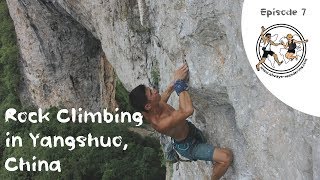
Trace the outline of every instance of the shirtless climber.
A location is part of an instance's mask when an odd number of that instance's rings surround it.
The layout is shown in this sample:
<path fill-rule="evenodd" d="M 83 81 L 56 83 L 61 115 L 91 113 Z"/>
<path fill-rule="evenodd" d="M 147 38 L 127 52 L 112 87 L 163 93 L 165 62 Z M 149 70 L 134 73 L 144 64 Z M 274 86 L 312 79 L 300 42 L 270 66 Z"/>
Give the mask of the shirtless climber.
<path fill-rule="evenodd" d="M 141 112 L 154 129 L 160 133 L 164 134 L 173 138 L 173 145 L 176 151 L 181 155 L 191 160 L 202 160 L 215 162 L 213 169 L 212 179 L 216 180 L 223 176 L 230 165 L 233 158 L 232 152 L 230 149 L 213 147 L 213 145 L 207 144 L 201 131 L 190 122 L 185 119 L 192 115 L 194 110 L 190 96 L 187 90 L 188 87 L 184 80 L 185 80 L 188 74 L 188 66 L 185 64 L 175 71 L 174 76 L 174 83 L 170 84 L 160 97 L 160 95 L 157 90 L 141 85 L 138 86 L 129 93 L 130 101 L 132 105 L 136 110 Z M 167 104 L 168 100 L 174 89 L 179 96 L 179 108 L 176 110 L 171 106 Z"/>

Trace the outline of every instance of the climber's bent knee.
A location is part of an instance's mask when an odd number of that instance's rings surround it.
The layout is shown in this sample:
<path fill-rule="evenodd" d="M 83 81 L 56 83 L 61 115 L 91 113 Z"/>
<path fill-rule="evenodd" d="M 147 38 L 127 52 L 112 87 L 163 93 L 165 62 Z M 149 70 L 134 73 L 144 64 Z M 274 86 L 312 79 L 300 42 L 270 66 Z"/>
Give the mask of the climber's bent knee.
<path fill-rule="evenodd" d="M 231 164 L 231 163 L 233 159 L 233 154 L 231 150 L 226 148 L 215 148 L 215 150 L 213 156 L 213 161 L 220 163 L 229 164 L 227 165 Z"/>

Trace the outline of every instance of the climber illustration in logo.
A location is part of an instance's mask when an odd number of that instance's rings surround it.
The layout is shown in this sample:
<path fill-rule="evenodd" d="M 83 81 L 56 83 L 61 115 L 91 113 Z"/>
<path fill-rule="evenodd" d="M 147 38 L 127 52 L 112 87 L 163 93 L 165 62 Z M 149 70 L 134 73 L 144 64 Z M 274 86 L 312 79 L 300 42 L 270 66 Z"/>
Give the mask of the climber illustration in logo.
<path fill-rule="evenodd" d="M 261 36 L 263 45 L 262 50 L 263 50 L 263 54 L 261 59 L 257 65 L 256 64 L 256 68 L 259 72 L 260 68 L 260 65 L 265 62 L 266 58 L 268 58 L 268 55 L 273 56 L 274 60 L 280 65 L 283 63 L 279 61 L 278 58 L 277 54 L 272 51 L 271 49 L 271 45 L 276 46 L 280 45 L 282 43 L 273 43 L 275 42 L 271 40 L 271 35 L 270 33 L 266 33 L 264 36 L 263 34 L 265 30 L 265 29 L 262 25 L 261 30 Z"/>
<path fill-rule="evenodd" d="M 261 27 L 261 33 L 259 37 L 256 45 L 256 49 L 257 57 L 259 61 L 256 66 L 257 72 L 261 69 L 267 74 L 273 77 L 280 78 L 286 77 L 290 77 L 295 74 L 303 68 L 305 64 L 307 59 L 305 58 L 306 54 L 306 44 L 309 40 L 305 40 L 301 33 L 297 29 L 290 25 L 284 24 L 277 24 L 267 28 Z M 278 65 L 274 65 L 276 61 Z"/>
<path fill-rule="evenodd" d="M 281 44 L 287 49 L 286 55 L 285 53 L 285 58 L 287 58 L 287 59 L 292 61 L 293 60 L 299 58 L 299 55 L 297 55 L 295 50 L 297 47 L 297 43 L 304 43 L 308 42 L 308 40 L 302 41 L 298 41 L 294 39 L 293 40 L 293 35 L 291 34 L 287 34 L 286 39 L 287 39 L 287 43 L 284 43 L 283 40 Z"/>

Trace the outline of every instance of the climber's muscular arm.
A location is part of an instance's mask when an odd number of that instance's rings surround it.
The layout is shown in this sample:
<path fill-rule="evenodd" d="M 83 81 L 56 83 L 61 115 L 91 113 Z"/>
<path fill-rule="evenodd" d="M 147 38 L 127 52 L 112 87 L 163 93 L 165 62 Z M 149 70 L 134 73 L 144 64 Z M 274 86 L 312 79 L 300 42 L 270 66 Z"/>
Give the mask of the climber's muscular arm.
<path fill-rule="evenodd" d="M 172 112 L 167 116 L 160 120 L 155 123 L 156 128 L 161 134 L 161 132 L 165 132 L 170 129 L 174 127 L 180 123 L 184 121 L 191 115 L 192 115 L 194 110 L 192 104 L 191 98 L 188 92 L 186 91 L 184 91 L 180 93 L 179 98 L 179 109 Z"/>
<path fill-rule="evenodd" d="M 174 90 L 174 82 L 177 80 L 184 80 L 186 79 L 188 75 L 188 71 L 189 69 L 187 64 L 186 63 L 184 64 L 176 70 L 175 70 L 173 78 L 173 82 L 169 84 L 168 88 L 162 93 L 161 97 L 161 101 L 165 102 L 165 104 L 168 100 L 170 96 Z"/>
<path fill-rule="evenodd" d="M 293 40 L 294 43 L 304 43 L 308 42 L 307 38 L 305 41 L 301 41 Z"/>
<path fill-rule="evenodd" d="M 167 102 L 170 97 L 170 96 L 174 90 L 174 86 L 173 83 L 170 83 L 168 87 L 161 95 L 161 101 L 165 102 L 166 104 Z"/>
<path fill-rule="evenodd" d="M 265 29 L 263 25 L 261 28 L 261 34 L 260 35 L 264 43 L 265 43 L 267 39 L 266 38 L 264 35 L 264 34 Z"/>
<path fill-rule="evenodd" d="M 281 43 L 276 43 L 270 40 L 270 43 L 275 46 L 281 45 Z"/>
<path fill-rule="evenodd" d="M 164 132 L 164 133 L 170 129 L 176 126 L 180 123 L 186 120 L 186 118 L 192 114 L 193 112 L 193 108 L 191 99 L 189 93 L 186 91 L 184 91 L 180 93 L 179 98 L 179 108 L 178 110 L 170 111 L 162 116 L 159 120 L 154 122 L 155 129 L 160 132 Z M 189 69 L 187 64 L 184 64 L 176 70 L 173 78 L 174 82 L 177 80 L 185 80 L 188 74 Z M 173 84 L 170 84 L 168 88 L 161 97 L 162 103 L 166 103 L 166 102 L 170 96 L 174 89 Z"/>

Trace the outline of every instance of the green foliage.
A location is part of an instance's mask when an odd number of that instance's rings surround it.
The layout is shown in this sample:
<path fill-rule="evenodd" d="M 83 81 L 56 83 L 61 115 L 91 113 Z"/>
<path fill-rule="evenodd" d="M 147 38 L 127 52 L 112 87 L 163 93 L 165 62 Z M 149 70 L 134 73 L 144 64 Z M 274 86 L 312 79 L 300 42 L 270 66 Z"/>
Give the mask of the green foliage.
<path fill-rule="evenodd" d="M 116 100 L 118 104 L 120 109 L 125 110 L 129 112 L 133 112 L 134 111 L 132 106 L 131 106 L 129 101 L 128 92 L 123 85 L 119 79 L 117 77 L 116 84 Z"/>
<path fill-rule="evenodd" d="M 4 114 L 5 110 L 12 107 L 18 109 L 22 108 L 17 94 L 17 87 L 19 80 L 19 76 L 17 63 L 18 57 L 18 49 L 16 45 L 16 40 L 15 36 L 13 23 L 9 15 L 9 12 L 5 0 L 0 0 L 0 136 L 1 142 L 4 142 L 6 136 L 5 133 L 10 129 L 18 129 L 19 127 L 8 125 L 4 125 L 5 120 L 4 119 Z M 4 152 L 4 143 L 0 143 L 0 160 L 2 160 L 2 155 Z"/>
<path fill-rule="evenodd" d="M 16 93 L 19 80 L 19 73 L 17 64 L 18 56 L 18 49 L 16 45 L 16 39 L 14 31 L 13 23 L 9 15 L 5 0 L 1 0 L 0 3 L 0 112 L 1 116 L 4 113 L 3 110 L 8 108 L 11 106 L 20 107 L 20 103 Z"/>

